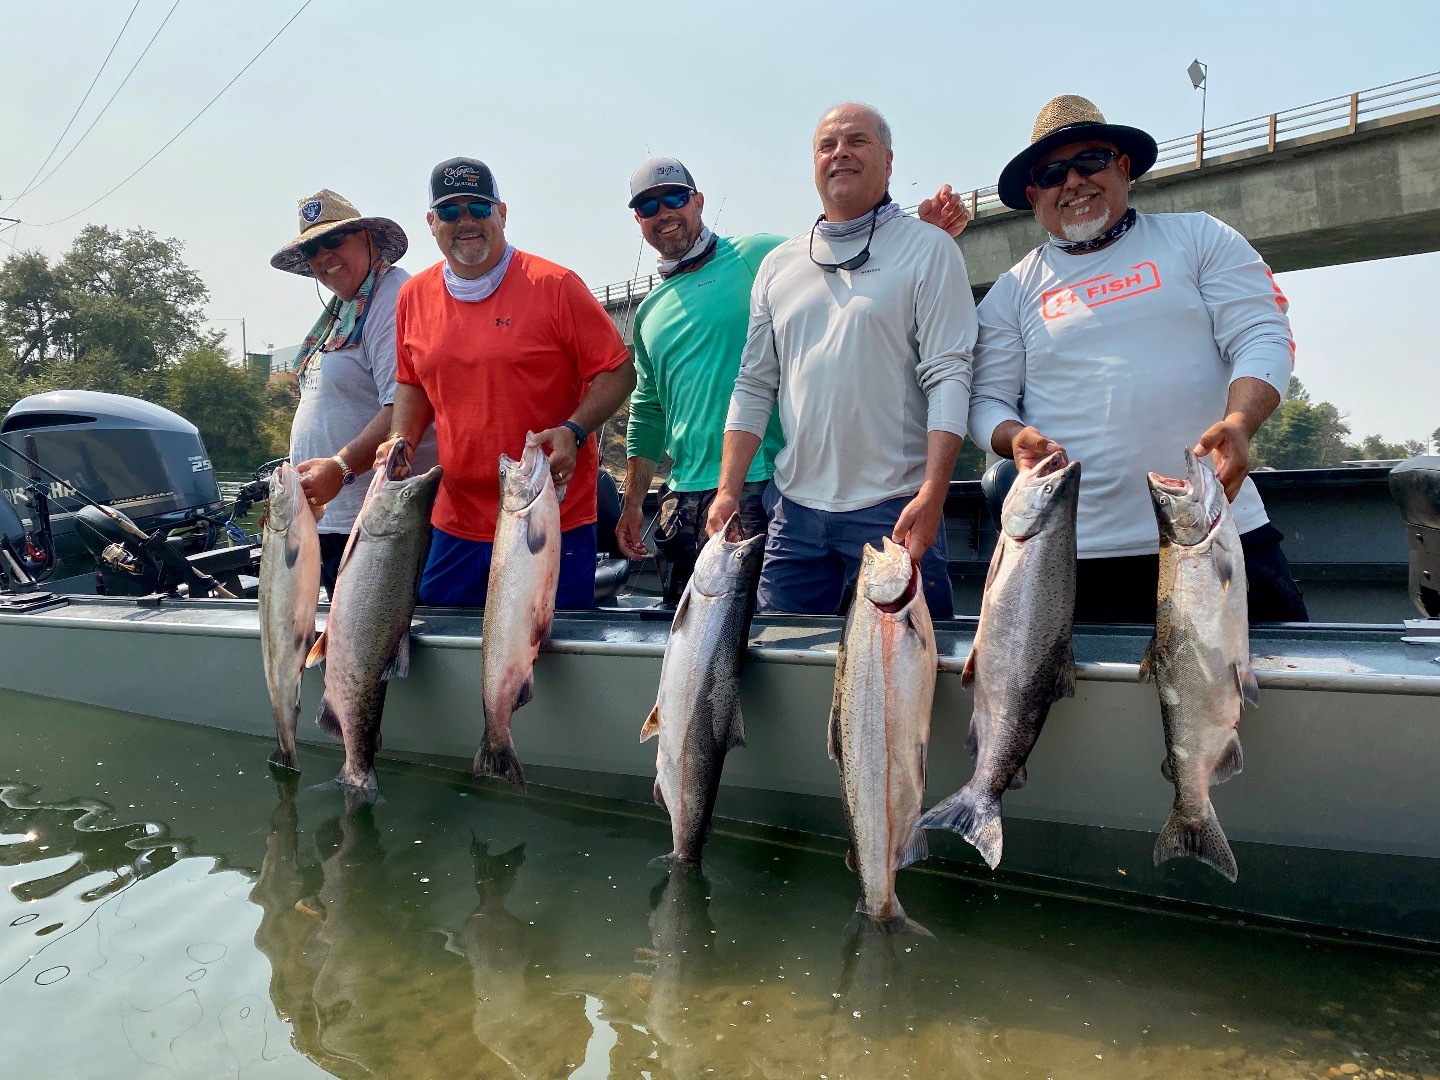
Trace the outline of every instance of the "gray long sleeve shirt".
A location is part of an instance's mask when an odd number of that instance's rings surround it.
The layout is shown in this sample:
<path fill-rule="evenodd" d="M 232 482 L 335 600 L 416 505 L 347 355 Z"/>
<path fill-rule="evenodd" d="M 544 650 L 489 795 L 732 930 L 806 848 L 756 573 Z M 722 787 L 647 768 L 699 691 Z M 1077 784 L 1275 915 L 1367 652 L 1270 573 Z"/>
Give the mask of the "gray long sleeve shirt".
<path fill-rule="evenodd" d="M 808 508 L 833 512 L 851 511 L 919 492 L 924 479 L 930 430 L 964 435 L 969 404 L 971 358 L 977 332 L 976 314 L 964 262 L 956 243 L 941 230 L 911 217 L 900 215 L 875 229 L 869 261 L 855 271 L 825 272 L 810 259 L 808 233 L 777 247 L 762 263 L 752 291 L 750 327 L 725 427 L 762 436 L 777 400 L 786 445 L 776 458 L 774 480 L 781 495 Z M 865 239 L 833 244 L 817 234 L 814 257 L 831 263 L 858 254 Z"/>

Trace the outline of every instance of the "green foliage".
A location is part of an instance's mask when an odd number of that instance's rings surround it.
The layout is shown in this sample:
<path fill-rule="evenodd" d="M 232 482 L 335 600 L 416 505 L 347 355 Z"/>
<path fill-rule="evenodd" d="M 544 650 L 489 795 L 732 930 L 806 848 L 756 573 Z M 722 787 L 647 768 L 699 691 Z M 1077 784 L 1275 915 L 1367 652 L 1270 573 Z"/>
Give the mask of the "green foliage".
<path fill-rule="evenodd" d="M 270 437 L 267 429 L 270 413 L 264 390 L 244 369 L 229 365 L 223 352 L 211 346 L 199 346 L 188 350 L 165 373 L 167 405 L 200 428 L 211 459 L 217 469 L 236 470 L 251 468 L 271 455 Z"/>
<path fill-rule="evenodd" d="M 1343 461 L 1356 457 L 1355 448 L 1346 441 L 1351 431 L 1337 408 L 1329 402 L 1312 403 L 1309 393 L 1298 379 L 1292 379 L 1285 399 L 1259 430 L 1251 443 L 1250 462 L 1251 469 L 1264 467 L 1283 469 L 1339 467 Z"/>
<path fill-rule="evenodd" d="M 970 438 L 966 438 L 952 473 L 952 480 L 978 480 L 983 476 L 986 465 L 986 456 L 984 450 Z"/>

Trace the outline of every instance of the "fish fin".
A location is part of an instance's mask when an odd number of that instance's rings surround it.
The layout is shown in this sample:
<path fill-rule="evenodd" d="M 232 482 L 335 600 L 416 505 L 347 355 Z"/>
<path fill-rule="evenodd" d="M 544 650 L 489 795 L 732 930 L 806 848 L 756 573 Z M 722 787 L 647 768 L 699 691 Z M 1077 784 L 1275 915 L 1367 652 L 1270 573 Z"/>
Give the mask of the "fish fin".
<path fill-rule="evenodd" d="M 1062 654 L 1056 676 L 1054 691 L 1054 701 L 1074 697 L 1076 687 L 1075 676 L 1075 664 L 1072 639 L 1067 637 L 1064 642 Z"/>
<path fill-rule="evenodd" d="M 858 862 L 852 845 L 845 853 L 844 860 L 847 869 L 854 873 L 859 873 Z"/>
<path fill-rule="evenodd" d="M 689 611 L 691 590 L 688 582 L 686 587 L 683 591 L 673 616 L 670 632 L 672 634 L 683 625 L 687 618 Z"/>
<path fill-rule="evenodd" d="M 526 783 L 521 762 L 516 754 L 512 741 L 508 737 L 503 745 L 495 746 L 487 740 L 483 741 L 477 751 L 471 768 L 474 776 L 487 776 L 506 779 L 522 793 L 526 792 Z"/>
<path fill-rule="evenodd" d="M 967 785 L 934 807 L 920 818 L 918 824 L 919 828 L 943 828 L 957 833 L 974 846 L 992 870 L 998 865 L 1002 856 L 1003 838 L 999 800 L 986 794 L 976 793 Z"/>
<path fill-rule="evenodd" d="M 1190 826 L 1181 819 L 1178 806 L 1173 808 L 1154 848 L 1153 860 L 1156 867 L 1169 860 L 1182 857 L 1193 857 L 1213 868 L 1233 883 L 1238 879 L 1238 868 L 1232 851 L 1215 814 L 1213 806 L 1206 802 L 1206 820 L 1198 826 Z"/>
<path fill-rule="evenodd" d="M 1162 761 L 1160 768 L 1163 778 L 1174 784 L 1175 777 L 1174 770 L 1168 752 L 1166 756 Z"/>
<path fill-rule="evenodd" d="M 731 722 L 728 727 L 728 732 L 726 738 L 726 750 L 745 746 L 745 730 L 742 712 L 737 704 Z"/>
<path fill-rule="evenodd" d="M 1240 741 L 1237 734 L 1232 733 L 1232 737 L 1222 753 L 1214 768 L 1210 782 L 1213 786 L 1224 782 L 1243 771 L 1243 755 Z"/>
<path fill-rule="evenodd" d="M 402 678 L 408 676 L 410 657 L 410 637 L 407 631 L 398 644 L 394 654 L 380 676 L 383 682 L 394 678 Z"/>
<path fill-rule="evenodd" d="M 1004 559 L 1006 546 L 1005 537 L 1002 529 L 1002 534 L 997 540 L 987 572 L 987 576 L 983 591 L 988 591 L 991 585 L 997 576 Z"/>
<path fill-rule="evenodd" d="M 272 769 L 299 773 L 295 751 L 277 746 L 268 759 L 268 763 Z"/>
<path fill-rule="evenodd" d="M 640 742 L 642 743 L 658 735 L 661 729 L 661 719 L 657 702 L 645 720 L 640 733 Z"/>
<path fill-rule="evenodd" d="M 386 801 L 380 796 L 377 775 L 372 766 L 362 782 L 357 784 L 346 780 L 343 771 L 331 780 L 311 786 L 308 790 L 313 792 L 340 791 L 345 796 L 346 813 L 352 813 L 364 804 L 382 803 Z"/>
<path fill-rule="evenodd" d="M 973 642 L 962 670 L 961 687 L 970 687 L 974 681 L 976 673 L 978 639 Z"/>
<path fill-rule="evenodd" d="M 635 947 L 634 960 L 637 963 L 658 964 L 660 957 L 659 952 L 653 948 L 643 947 Z"/>
<path fill-rule="evenodd" d="M 1255 674 L 1247 660 L 1236 664 L 1234 669 L 1243 704 L 1258 705 L 1259 699 L 1259 689 Z"/>
<path fill-rule="evenodd" d="M 1222 586 L 1227 595 L 1232 584 L 1238 577 L 1243 581 L 1243 552 L 1236 552 L 1218 538 L 1212 546 L 1212 560 Z"/>
<path fill-rule="evenodd" d="M 548 538 L 545 527 L 538 522 L 535 515 L 526 515 L 526 538 L 527 546 L 531 554 L 538 554 L 546 545 Z"/>
<path fill-rule="evenodd" d="M 653 786 L 653 800 L 656 805 L 664 810 L 668 813 L 668 807 L 658 778 Z"/>
<path fill-rule="evenodd" d="M 309 669 L 316 666 L 326 657 L 328 632 L 321 632 L 316 639 L 308 652 L 305 662 L 304 667 Z"/>
<path fill-rule="evenodd" d="M 904 849 L 900 852 L 895 869 L 900 869 L 927 858 L 929 854 L 928 839 L 927 835 L 923 829 L 916 827 L 912 832 L 911 836 Z"/>
<path fill-rule="evenodd" d="M 301 543 L 298 529 L 292 528 L 287 531 L 284 546 L 284 555 L 286 568 L 293 568 L 299 561 L 301 554 Z"/>
<path fill-rule="evenodd" d="M 1156 668 L 1158 661 L 1158 648 L 1157 637 L 1153 635 L 1146 647 L 1139 668 L 1138 682 L 1153 682 L 1156 678 Z"/>
<path fill-rule="evenodd" d="M 322 696 L 317 713 L 316 719 L 317 725 L 324 732 L 338 738 L 343 734 L 340 719 L 326 696 Z"/>
<path fill-rule="evenodd" d="M 966 739 L 966 746 L 972 759 L 972 762 L 978 760 L 979 744 L 979 731 L 974 714 L 972 713 Z"/>
<path fill-rule="evenodd" d="M 514 705 L 514 709 L 518 709 L 529 703 L 533 698 L 534 681 L 533 672 L 520 686 L 517 691 Z"/>
<path fill-rule="evenodd" d="M 872 916 L 863 910 L 863 901 L 857 905 L 856 911 L 843 932 L 844 939 L 852 942 L 860 937 L 873 935 L 882 937 L 899 936 L 913 936 L 933 939 L 935 935 L 923 926 L 904 915 L 903 909 L 897 900 L 894 908 L 901 913 L 896 917 L 880 918 Z"/>
<path fill-rule="evenodd" d="M 1007 785 L 1007 790 L 1017 790 L 1024 787 L 1028 781 L 1028 774 L 1026 766 L 1022 765 L 1016 771 Z"/>

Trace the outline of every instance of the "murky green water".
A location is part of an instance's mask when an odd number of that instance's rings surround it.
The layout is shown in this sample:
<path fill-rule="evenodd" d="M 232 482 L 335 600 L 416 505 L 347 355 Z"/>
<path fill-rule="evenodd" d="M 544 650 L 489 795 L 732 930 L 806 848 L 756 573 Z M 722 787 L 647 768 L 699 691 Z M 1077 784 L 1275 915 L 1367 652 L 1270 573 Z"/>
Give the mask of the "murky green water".
<path fill-rule="evenodd" d="M 538 792 L 526 798 L 447 773 L 381 765 L 385 803 L 347 814 L 339 793 L 280 783 L 266 770 L 263 741 L 0 691 L 0 1077 L 527 1077 L 1221 1077 L 1440 1076 L 1440 956 L 1375 949 L 1001 890 L 943 875 L 905 871 L 900 890 L 909 911 L 934 937 L 847 934 L 857 886 L 837 856 L 716 834 L 703 877 L 647 864 L 670 845 L 667 824 L 650 811 Z M 301 750 L 306 785 L 334 775 L 336 758 Z"/>

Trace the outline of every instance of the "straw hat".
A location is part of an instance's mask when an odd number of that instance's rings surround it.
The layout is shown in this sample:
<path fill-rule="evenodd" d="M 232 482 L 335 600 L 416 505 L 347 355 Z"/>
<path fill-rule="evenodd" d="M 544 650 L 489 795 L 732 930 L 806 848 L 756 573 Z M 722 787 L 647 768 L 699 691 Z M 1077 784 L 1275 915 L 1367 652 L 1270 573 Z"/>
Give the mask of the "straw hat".
<path fill-rule="evenodd" d="M 998 195 L 1005 205 L 1018 210 L 1032 209 L 1025 188 L 1031 183 L 1030 172 L 1035 163 L 1055 149 L 1072 143 L 1102 139 L 1113 144 L 1130 159 L 1130 179 L 1137 179 L 1154 165 L 1158 152 L 1155 140 L 1147 133 L 1137 128 L 1107 123 L 1099 108 L 1086 98 L 1076 95 L 1061 95 L 1047 103 L 1037 117 L 1032 130 L 1031 144 L 1005 166 L 998 183 Z"/>
<path fill-rule="evenodd" d="M 401 226 L 391 219 L 380 217 L 364 217 L 351 202 L 329 189 L 323 189 L 317 193 L 300 200 L 298 206 L 300 234 L 272 257 L 271 265 L 277 269 L 303 276 L 313 276 L 308 261 L 299 249 L 304 242 L 317 239 L 340 228 L 363 228 L 369 231 L 381 256 L 392 264 L 398 262 L 408 248 L 408 240 Z"/>

